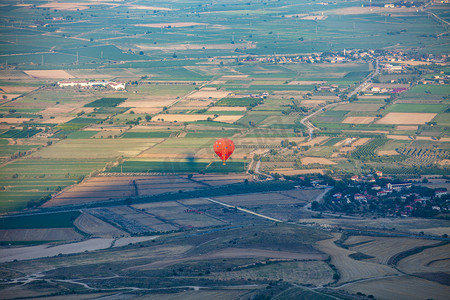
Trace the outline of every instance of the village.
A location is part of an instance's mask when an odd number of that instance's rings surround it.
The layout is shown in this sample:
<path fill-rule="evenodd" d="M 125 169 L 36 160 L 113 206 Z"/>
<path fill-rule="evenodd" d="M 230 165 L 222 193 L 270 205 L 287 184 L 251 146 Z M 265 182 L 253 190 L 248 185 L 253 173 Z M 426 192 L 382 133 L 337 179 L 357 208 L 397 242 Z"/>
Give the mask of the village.
<path fill-rule="evenodd" d="M 410 66 L 425 65 L 433 63 L 440 64 L 448 62 L 448 56 L 444 54 L 442 55 L 434 55 L 432 54 L 420 55 L 415 52 L 402 51 L 398 50 L 375 50 L 353 49 L 345 49 L 342 51 L 329 51 L 325 52 L 291 56 L 282 56 L 278 55 L 270 56 L 263 56 L 259 57 L 249 56 L 239 59 L 240 62 L 247 62 L 252 61 L 272 63 L 278 63 L 282 64 L 299 62 L 304 63 L 342 63 L 368 61 L 376 59 L 381 63 L 382 69 L 388 72 L 400 72 L 409 69 Z"/>
<path fill-rule="evenodd" d="M 333 188 L 327 193 L 322 203 L 312 202 L 312 209 L 316 211 L 350 214 L 379 216 L 380 217 L 408 217 L 439 218 L 439 214 L 446 213 L 450 210 L 450 196 L 446 188 L 438 188 L 434 189 L 422 186 L 422 182 L 429 182 L 425 177 L 421 182 L 402 181 L 388 176 L 383 176 L 382 171 L 376 171 L 375 174 L 369 174 L 365 176 L 354 175 L 340 181 L 336 181 Z M 441 179 L 448 179 L 445 175 Z"/>

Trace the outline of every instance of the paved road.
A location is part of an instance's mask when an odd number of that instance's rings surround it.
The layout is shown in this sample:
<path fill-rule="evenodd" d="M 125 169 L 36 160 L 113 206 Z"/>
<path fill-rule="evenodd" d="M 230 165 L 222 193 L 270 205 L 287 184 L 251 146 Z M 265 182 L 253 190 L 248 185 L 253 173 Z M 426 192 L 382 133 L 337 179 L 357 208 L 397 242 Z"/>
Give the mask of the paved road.
<path fill-rule="evenodd" d="M 305 117 L 300 121 L 300 123 L 309 129 L 309 135 L 310 133 L 309 141 L 310 139 L 311 141 L 314 130 L 320 130 L 310 122 L 309 119 L 318 114 L 334 106 L 350 103 L 346 101 L 341 101 L 343 102 L 333 103 L 329 104 L 316 111 Z M 370 84 L 369 81 L 370 81 L 376 76 L 379 74 L 379 62 L 377 58 L 376 61 L 376 69 L 358 86 L 351 92 L 348 95 L 349 98 L 358 93 L 365 88 Z"/>
<path fill-rule="evenodd" d="M 377 58 L 376 61 L 376 67 L 374 71 L 367 77 L 363 83 L 362 83 L 357 87 L 350 93 L 348 95 L 349 98 L 358 93 L 362 90 L 369 85 L 369 81 L 373 79 L 373 77 L 377 76 L 379 73 L 379 62 Z"/>

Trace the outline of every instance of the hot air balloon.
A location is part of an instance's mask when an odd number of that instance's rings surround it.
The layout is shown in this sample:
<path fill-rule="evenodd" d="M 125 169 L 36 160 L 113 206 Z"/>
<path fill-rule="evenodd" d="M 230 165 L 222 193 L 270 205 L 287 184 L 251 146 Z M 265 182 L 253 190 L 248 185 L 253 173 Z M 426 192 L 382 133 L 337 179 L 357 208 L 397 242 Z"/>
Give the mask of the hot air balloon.
<path fill-rule="evenodd" d="M 213 146 L 215 152 L 223 162 L 223 165 L 226 165 L 225 161 L 230 157 L 233 152 L 235 148 L 235 146 L 232 140 L 225 138 L 221 138 L 217 140 L 216 140 Z"/>

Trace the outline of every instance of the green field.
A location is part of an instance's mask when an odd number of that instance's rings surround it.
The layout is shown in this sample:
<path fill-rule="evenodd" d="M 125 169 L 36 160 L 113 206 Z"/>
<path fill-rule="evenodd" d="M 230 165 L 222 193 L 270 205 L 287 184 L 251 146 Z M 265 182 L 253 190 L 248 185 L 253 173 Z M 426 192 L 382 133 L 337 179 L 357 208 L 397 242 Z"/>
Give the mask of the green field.
<path fill-rule="evenodd" d="M 208 130 L 203 130 L 205 131 L 200 131 L 188 132 L 185 137 L 188 138 L 208 138 L 213 137 L 211 138 L 218 137 L 230 137 L 239 131 L 229 130 L 222 131 Z"/>
<path fill-rule="evenodd" d="M 241 107 L 252 107 L 256 105 L 261 102 L 262 102 L 262 98 L 224 98 L 215 103 L 216 106 L 222 106 Z"/>
<path fill-rule="evenodd" d="M 200 172 L 211 173 L 223 173 L 244 172 L 245 162 L 228 162 L 224 167 L 221 162 L 212 162 L 214 163 L 193 160 L 191 161 L 153 161 L 133 160 L 131 161 L 127 161 L 116 167 L 109 169 L 108 172 L 117 173 L 123 172 L 140 173 L 196 173 Z"/>
<path fill-rule="evenodd" d="M 450 87 L 447 85 L 417 85 L 410 89 L 407 93 L 408 95 L 411 94 L 420 94 L 439 95 L 449 95 L 450 93 Z"/>
<path fill-rule="evenodd" d="M 387 111 L 392 112 L 404 112 L 425 113 L 440 113 L 445 111 L 448 107 L 448 105 L 438 104 L 409 104 L 411 103 L 406 104 L 400 103 L 402 104 L 394 104 L 389 106 L 387 110 Z"/>
<path fill-rule="evenodd" d="M 147 132 L 141 131 L 130 131 L 126 132 L 119 137 L 124 138 L 166 138 L 170 137 L 173 133 L 174 132 L 166 131 L 145 131 Z"/>
<path fill-rule="evenodd" d="M 38 129 L 32 129 L 22 130 L 12 129 L 0 134 L 0 138 L 28 138 L 33 136 L 42 131 Z"/>
<path fill-rule="evenodd" d="M 3 212 L 17 210 L 25 208 L 31 202 L 37 202 L 48 195 L 69 185 L 75 184 L 81 178 L 95 170 L 100 170 L 108 163 L 107 159 L 90 160 L 82 159 L 77 160 L 68 158 L 67 160 L 61 159 L 27 159 L 13 162 L 0 168 L 0 185 L 6 189 L 0 191 L 0 211 Z"/>
<path fill-rule="evenodd" d="M 117 106 L 126 100 L 128 99 L 126 98 L 101 98 L 85 105 L 85 107 L 115 107 Z"/>
<path fill-rule="evenodd" d="M 73 227 L 73 222 L 81 213 L 77 211 L 72 211 L 70 212 L 64 212 L 49 214 L 42 214 L 38 215 L 10 217 L 0 218 L 0 229 L 17 229 L 40 228 L 62 228 Z"/>

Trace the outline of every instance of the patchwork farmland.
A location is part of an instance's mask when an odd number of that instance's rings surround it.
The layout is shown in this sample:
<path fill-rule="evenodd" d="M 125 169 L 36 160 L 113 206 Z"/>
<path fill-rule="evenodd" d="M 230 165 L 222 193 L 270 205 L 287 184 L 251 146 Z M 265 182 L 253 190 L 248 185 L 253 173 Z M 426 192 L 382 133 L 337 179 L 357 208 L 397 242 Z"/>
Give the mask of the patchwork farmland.
<path fill-rule="evenodd" d="M 260 299 L 447 299 L 449 292 L 449 227 L 450 122 L 448 34 L 449 6 L 438 1 L 389 2 L 376 0 L 358 3 L 339 0 L 326 3 L 310 1 L 137 1 L 16 1 L 4 0 L 1 7 L 0 46 L 0 269 L 2 299 L 57 298 Z M 236 147 L 224 166 L 212 147 L 217 138 L 230 138 Z"/>

